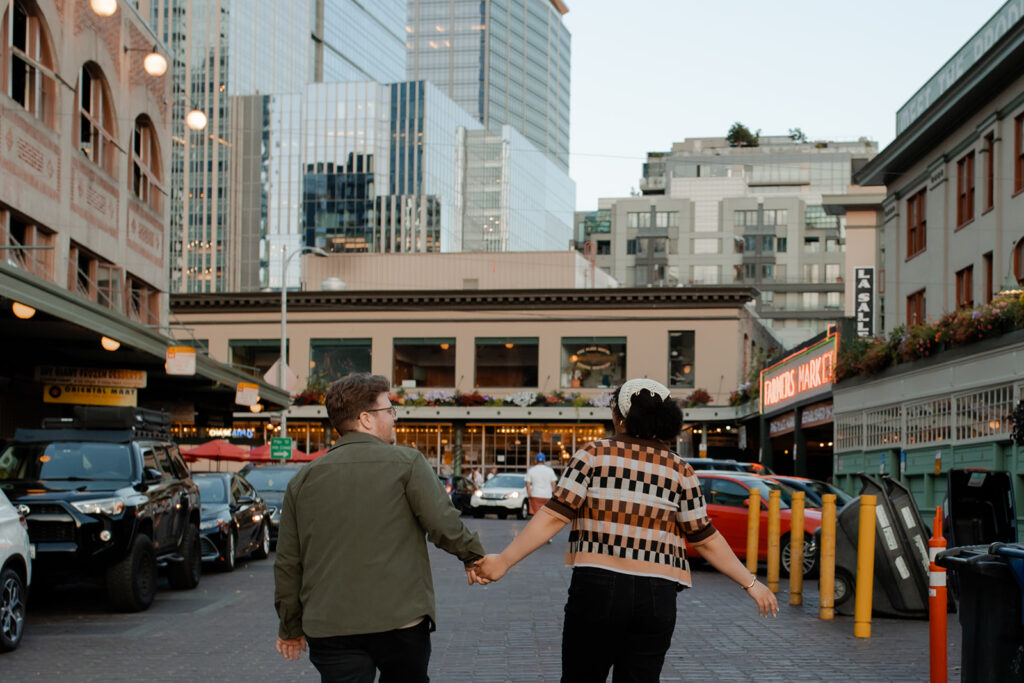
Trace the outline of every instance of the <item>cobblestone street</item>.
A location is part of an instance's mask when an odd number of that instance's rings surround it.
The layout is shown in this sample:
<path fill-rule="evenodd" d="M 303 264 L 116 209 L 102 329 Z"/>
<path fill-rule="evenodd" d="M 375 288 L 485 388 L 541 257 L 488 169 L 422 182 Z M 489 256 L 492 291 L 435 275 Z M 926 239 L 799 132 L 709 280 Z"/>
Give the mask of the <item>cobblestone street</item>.
<path fill-rule="evenodd" d="M 162 586 L 150 611 L 138 614 L 110 614 L 99 590 L 81 588 L 39 597 L 31 602 L 26 636 L 19 650 L 0 658 L 3 680 L 129 681 L 149 679 L 191 681 L 208 680 L 228 681 L 319 680 L 307 658 L 295 663 L 285 662 L 273 649 L 277 621 L 272 602 L 272 558 L 264 561 L 242 560 L 233 574 L 205 573 L 198 589 L 181 593 Z M 753 604 L 734 584 L 710 570 L 695 571 L 695 588 L 680 593 L 677 629 L 663 672 L 662 680 L 724 681 L 769 680 L 920 681 L 928 679 L 928 622 L 875 618 L 870 640 L 854 639 L 851 616 L 824 623 L 817 619 L 816 581 L 808 584 L 803 607 L 790 607 L 783 580 L 778 618 L 757 618 Z M 570 570 L 563 565 L 565 531 L 514 569 L 503 581 L 484 587 L 468 587 L 457 559 L 431 548 L 438 607 L 438 631 L 434 634 L 430 677 L 435 681 L 557 681 L 560 673 L 560 628 Z M 479 531 L 488 550 L 500 550 L 526 522 L 467 518 L 467 525 Z M 958 680 L 960 628 L 954 614 L 949 619 L 950 680 Z"/>

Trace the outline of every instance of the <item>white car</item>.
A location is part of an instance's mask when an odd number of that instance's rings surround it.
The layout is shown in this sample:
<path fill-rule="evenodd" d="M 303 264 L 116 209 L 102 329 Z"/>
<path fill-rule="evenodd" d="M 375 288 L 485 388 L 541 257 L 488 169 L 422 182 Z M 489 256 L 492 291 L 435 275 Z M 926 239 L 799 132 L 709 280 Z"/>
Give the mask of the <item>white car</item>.
<path fill-rule="evenodd" d="M 12 651 L 18 646 L 24 632 L 27 594 L 27 589 L 31 580 L 31 550 L 24 511 L 13 506 L 4 494 L 0 490 L 0 652 Z"/>
<path fill-rule="evenodd" d="M 495 476 L 486 482 L 482 487 L 475 490 L 470 500 L 471 513 L 476 517 L 481 517 L 488 513 L 495 513 L 501 518 L 505 518 L 510 514 L 514 514 L 520 519 L 525 519 L 529 512 L 529 503 L 526 491 L 525 474 L 517 473 L 503 473 Z"/>

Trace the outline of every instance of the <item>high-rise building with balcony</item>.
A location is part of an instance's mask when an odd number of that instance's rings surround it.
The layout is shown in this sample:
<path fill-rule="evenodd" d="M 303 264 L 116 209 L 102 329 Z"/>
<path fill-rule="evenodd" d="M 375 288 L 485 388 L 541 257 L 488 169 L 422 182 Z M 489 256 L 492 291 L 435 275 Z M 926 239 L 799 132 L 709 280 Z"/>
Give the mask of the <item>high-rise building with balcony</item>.
<path fill-rule="evenodd" d="M 589 241 L 597 264 L 625 286 L 674 286 L 745 283 L 761 290 L 756 304 L 762 317 L 788 347 L 819 333 L 844 312 L 844 267 L 845 217 L 826 213 L 821 197 L 845 192 L 854 173 L 877 153 L 877 144 L 863 138 L 855 142 L 802 141 L 782 136 L 761 138 L 758 147 L 731 147 L 724 138 L 697 138 L 674 144 L 670 152 L 649 153 L 640 183 L 643 196 L 601 199 L 597 211 L 577 217 L 577 244 L 580 249 Z"/>

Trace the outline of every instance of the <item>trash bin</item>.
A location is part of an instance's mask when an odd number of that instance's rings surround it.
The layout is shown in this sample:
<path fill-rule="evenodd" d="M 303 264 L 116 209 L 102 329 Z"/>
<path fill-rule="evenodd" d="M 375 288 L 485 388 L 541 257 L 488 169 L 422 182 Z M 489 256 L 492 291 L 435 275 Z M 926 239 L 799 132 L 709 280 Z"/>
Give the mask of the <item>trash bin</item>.
<path fill-rule="evenodd" d="M 862 484 L 861 495 L 875 495 L 877 499 L 872 610 L 875 615 L 928 618 L 928 533 L 909 489 L 899 482 L 886 476 L 880 479 L 861 473 Z M 837 514 L 835 587 L 835 609 L 839 614 L 854 615 L 860 503 L 859 496 L 847 504 Z"/>
<path fill-rule="evenodd" d="M 995 542 L 1012 543 L 1017 542 L 1017 523 L 1010 472 L 973 469 L 950 469 L 947 476 L 947 491 L 943 506 L 943 531 L 949 547 L 987 545 Z"/>
<path fill-rule="evenodd" d="M 938 554 L 936 564 L 956 573 L 960 586 L 959 619 L 962 629 L 961 681 L 1024 681 L 1024 557 L 1024 545 L 995 543 L 989 546 L 980 545 L 951 548 Z"/>

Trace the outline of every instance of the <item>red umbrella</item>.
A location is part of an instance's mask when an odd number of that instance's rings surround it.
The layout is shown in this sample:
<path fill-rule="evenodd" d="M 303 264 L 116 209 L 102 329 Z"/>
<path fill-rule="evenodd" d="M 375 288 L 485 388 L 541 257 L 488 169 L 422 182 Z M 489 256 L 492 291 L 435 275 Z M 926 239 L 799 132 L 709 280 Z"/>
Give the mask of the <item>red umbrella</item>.
<path fill-rule="evenodd" d="M 215 439 L 186 450 L 182 449 L 182 454 L 188 458 L 193 460 L 200 457 L 216 460 L 246 460 L 248 457 L 244 446 L 239 446 L 232 444 L 225 440 L 221 439 Z"/>

